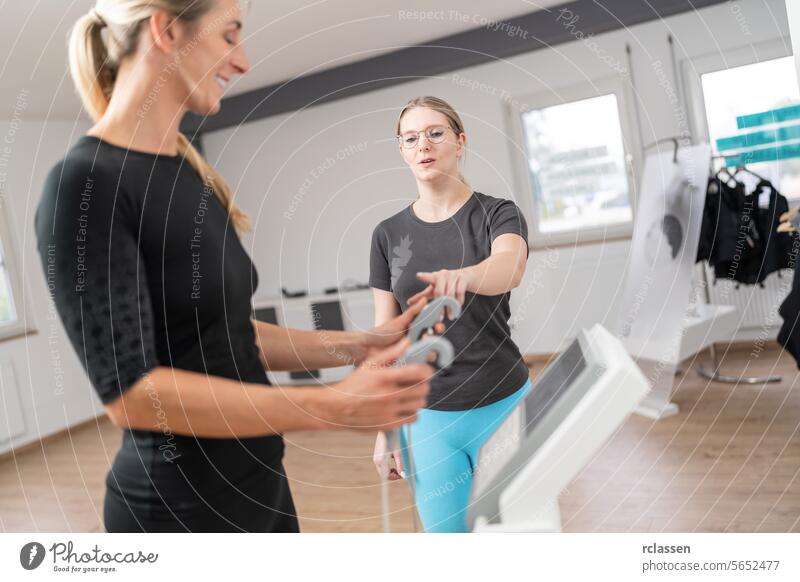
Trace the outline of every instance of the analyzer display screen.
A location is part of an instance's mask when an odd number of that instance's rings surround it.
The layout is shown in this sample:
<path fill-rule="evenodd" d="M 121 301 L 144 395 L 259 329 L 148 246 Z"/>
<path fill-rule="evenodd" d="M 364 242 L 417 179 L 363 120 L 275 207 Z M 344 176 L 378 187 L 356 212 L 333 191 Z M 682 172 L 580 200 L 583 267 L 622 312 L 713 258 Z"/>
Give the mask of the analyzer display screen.
<path fill-rule="evenodd" d="M 578 340 L 575 340 L 545 371 L 534 385 L 532 390 L 524 402 L 525 412 L 525 425 L 526 433 L 530 434 L 551 407 L 556 403 L 567 387 L 571 385 L 585 368 L 586 364 L 581 346 Z"/>

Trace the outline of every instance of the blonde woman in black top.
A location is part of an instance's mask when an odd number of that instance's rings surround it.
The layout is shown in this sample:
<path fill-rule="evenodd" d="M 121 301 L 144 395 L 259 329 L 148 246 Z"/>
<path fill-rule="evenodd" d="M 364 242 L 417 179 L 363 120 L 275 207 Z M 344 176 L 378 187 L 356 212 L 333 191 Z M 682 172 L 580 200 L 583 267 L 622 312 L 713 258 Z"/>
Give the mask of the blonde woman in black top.
<path fill-rule="evenodd" d="M 324 344 L 318 333 L 286 329 L 252 320 L 250 304 L 259 277 L 238 236 L 250 228 L 245 214 L 234 205 L 232 190 L 177 129 L 185 112 L 208 115 L 217 112 L 226 82 L 247 71 L 250 65 L 240 43 L 242 19 L 238 0 L 102 0 L 75 24 L 69 47 L 70 71 L 94 125 L 49 174 L 35 220 L 39 250 L 57 308 L 70 339 L 113 423 L 123 429 L 123 444 L 108 475 L 104 517 L 107 531 L 297 531 L 298 524 L 282 462 L 284 431 L 347 428 L 376 431 L 414 420 L 418 408 L 424 405 L 431 370 L 427 366 L 389 367 L 408 345 L 402 337 L 418 309 L 366 333 L 327 332 Z M 291 370 L 341 365 L 343 356 L 360 367 L 334 388 L 268 388 L 265 368 Z"/>

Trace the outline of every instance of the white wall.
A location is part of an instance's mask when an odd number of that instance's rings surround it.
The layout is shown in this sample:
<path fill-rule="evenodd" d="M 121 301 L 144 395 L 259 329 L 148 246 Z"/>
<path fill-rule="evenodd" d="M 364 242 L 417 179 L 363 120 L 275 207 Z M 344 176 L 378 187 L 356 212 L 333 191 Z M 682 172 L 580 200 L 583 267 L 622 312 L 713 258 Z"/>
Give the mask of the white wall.
<path fill-rule="evenodd" d="M 45 177 L 51 166 L 61 159 L 70 145 L 88 129 L 88 124 L 56 121 L 50 122 L 27 120 L 22 110 L 15 119 L 0 120 L 0 140 L 10 148 L 9 163 L 3 168 L 5 183 L 2 193 L 2 208 L 12 233 L 12 248 L 5 251 L 13 254 L 19 267 L 23 289 L 22 297 L 15 298 L 18 305 L 29 317 L 28 324 L 37 331 L 14 339 L 0 341 L 0 365 L 3 369 L 2 397 L 0 401 L 0 452 L 31 442 L 100 414 L 102 409 L 52 306 L 36 248 L 33 220 Z M 2 432 L 8 436 L 7 425 L 21 425 L 21 432 L 11 440 L 3 439 Z M 18 423 L 20 408 L 23 422 Z M 14 406 L 18 396 L 20 407 Z"/>
<path fill-rule="evenodd" d="M 259 299 L 277 296 L 281 286 L 316 292 L 350 278 L 367 281 L 370 234 L 376 223 L 407 205 L 416 196 L 413 180 L 401 161 L 392 139 L 396 117 L 403 104 L 412 96 L 431 93 L 449 100 L 463 116 L 470 142 L 464 175 L 479 192 L 515 199 L 527 212 L 531 208 L 523 186 L 514 177 L 520 149 L 511 134 L 507 102 L 512 98 L 524 103 L 530 94 L 555 91 L 617 75 L 594 51 L 600 49 L 627 68 L 625 46 L 630 43 L 637 94 L 629 97 L 640 104 L 641 143 L 681 134 L 685 128 L 669 97 L 678 90 L 672 72 L 667 34 L 673 33 L 678 61 L 750 46 L 756 59 L 760 43 L 788 36 L 784 0 L 742 0 L 594 37 L 594 49 L 579 41 L 396 86 L 215 132 L 203 138 L 207 155 L 236 188 L 239 203 L 255 218 L 256 231 L 246 240 L 260 274 Z M 516 338 L 525 352 L 552 352 L 581 327 L 600 321 L 614 329 L 629 240 L 574 248 L 559 248 L 556 256 L 543 249 L 532 253 L 526 281 L 514 294 Z M 480 81 L 486 87 L 473 90 L 454 82 L 454 78 Z M 573 35 L 580 31 L 580 20 L 576 21 Z"/>

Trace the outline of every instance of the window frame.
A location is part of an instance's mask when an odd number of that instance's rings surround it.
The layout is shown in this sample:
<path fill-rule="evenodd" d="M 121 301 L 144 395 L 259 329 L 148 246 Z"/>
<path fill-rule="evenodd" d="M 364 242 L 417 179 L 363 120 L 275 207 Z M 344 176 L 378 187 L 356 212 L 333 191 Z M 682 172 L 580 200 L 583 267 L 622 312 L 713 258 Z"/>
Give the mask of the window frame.
<path fill-rule="evenodd" d="M 511 142 L 514 178 L 522 202 L 520 206 L 527 215 L 529 223 L 529 245 L 533 249 L 557 246 L 604 242 L 609 240 L 628 239 L 632 237 L 638 197 L 638 176 L 637 168 L 641 167 L 642 148 L 629 103 L 635 102 L 629 95 L 629 88 L 623 77 L 613 76 L 574 85 L 546 90 L 522 96 L 518 99 L 509 99 L 506 108 Z M 539 228 L 538 206 L 529 177 L 528 164 L 528 153 L 526 148 L 524 124 L 522 118 L 523 113 L 558 105 L 563 105 L 610 94 L 616 97 L 622 137 L 632 216 L 628 222 L 606 226 L 583 228 L 547 233 L 541 232 Z"/>

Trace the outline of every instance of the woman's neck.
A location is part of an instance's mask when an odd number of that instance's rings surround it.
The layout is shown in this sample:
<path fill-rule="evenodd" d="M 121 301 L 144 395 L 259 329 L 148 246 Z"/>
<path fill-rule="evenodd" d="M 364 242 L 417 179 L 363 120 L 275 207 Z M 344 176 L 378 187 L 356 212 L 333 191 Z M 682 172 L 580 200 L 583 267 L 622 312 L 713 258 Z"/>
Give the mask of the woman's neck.
<path fill-rule="evenodd" d="M 176 99 L 172 98 L 171 83 L 167 83 L 157 89 L 158 77 L 149 72 L 144 66 L 136 68 L 134 64 L 120 69 L 109 105 L 103 116 L 87 133 L 116 145 L 134 150 L 166 155 L 176 155 L 179 127 L 183 114 L 182 106 Z"/>
<path fill-rule="evenodd" d="M 463 206 L 473 193 L 472 189 L 460 180 L 454 180 L 450 179 L 448 184 L 444 186 L 438 186 L 427 184 L 418 184 L 419 199 L 413 205 L 414 212 L 420 219 L 432 222 L 437 222 L 448 219 Z"/>

